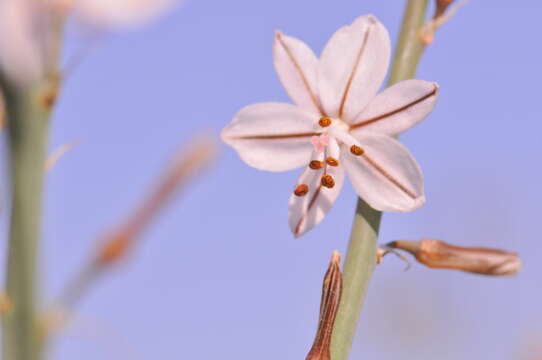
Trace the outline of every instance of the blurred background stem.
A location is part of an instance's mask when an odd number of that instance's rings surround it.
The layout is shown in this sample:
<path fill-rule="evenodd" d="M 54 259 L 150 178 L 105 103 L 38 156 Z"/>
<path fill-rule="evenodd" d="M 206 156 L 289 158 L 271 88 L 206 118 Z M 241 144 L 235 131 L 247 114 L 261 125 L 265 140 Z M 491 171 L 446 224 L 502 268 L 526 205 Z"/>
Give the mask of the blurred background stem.
<path fill-rule="evenodd" d="M 335 323 L 331 347 L 332 360 L 347 360 L 349 355 L 367 289 L 375 264 L 377 242 L 382 213 L 373 209 L 362 200 L 358 198 L 357 206 L 350 239 L 343 270 L 343 292 L 340 307 Z M 409 0 L 405 8 L 402 25 L 388 82 L 388 86 L 403 80 L 413 78 L 425 47 L 419 39 L 418 32 L 424 23 L 428 0 Z"/>
<path fill-rule="evenodd" d="M 64 15 L 52 13 L 49 47 L 45 50 L 45 74 L 30 84 L 17 84 L 9 80 L 9 76 L 0 76 L 0 87 L 3 93 L 7 112 L 8 152 L 11 204 L 7 267 L 6 274 L 6 289 L 7 295 L 13 305 L 13 310 L 3 317 L 2 351 L 2 360 L 40 360 L 43 356 L 43 336 L 38 318 L 39 293 L 39 243 L 41 227 L 43 188 L 48 141 L 49 119 L 58 94 L 60 82 L 59 67 L 63 34 Z"/>
<path fill-rule="evenodd" d="M 9 149 L 9 163 L 11 190 L 11 212 L 8 251 L 6 288 L 7 294 L 13 305 L 13 310 L 4 316 L 3 347 L 3 360 L 39 360 L 39 332 L 36 315 L 37 285 L 36 277 L 38 258 L 38 240 L 40 236 L 43 180 L 47 143 L 49 110 L 44 105 L 40 86 L 22 89 L 12 86 L 4 86 L 4 92 L 7 109 L 7 118 Z"/>

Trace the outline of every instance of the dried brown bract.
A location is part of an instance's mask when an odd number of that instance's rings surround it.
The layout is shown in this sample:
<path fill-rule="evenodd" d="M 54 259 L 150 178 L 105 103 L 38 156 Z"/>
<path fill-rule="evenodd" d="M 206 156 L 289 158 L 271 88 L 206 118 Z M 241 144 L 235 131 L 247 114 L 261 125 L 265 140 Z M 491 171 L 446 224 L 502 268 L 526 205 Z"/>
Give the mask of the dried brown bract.
<path fill-rule="evenodd" d="M 497 249 L 474 247 L 461 247 L 452 245 L 440 240 L 426 238 L 419 241 L 395 241 L 386 245 L 391 248 L 403 250 L 413 254 L 419 262 L 429 267 L 435 268 L 454 269 L 474 273 L 492 276 L 497 276 L 516 275 L 520 270 L 522 265 L 522 261 L 516 253 L 506 251 Z"/>
<path fill-rule="evenodd" d="M 342 274 L 340 268 L 340 254 L 335 250 L 332 255 L 330 263 L 324 278 L 323 285 L 318 330 L 312 347 L 305 360 L 331 360 L 330 350 L 330 346 L 333 328 L 335 320 L 339 307 L 342 291 Z"/>
<path fill-rule="evenodd" d="M 435 15 L 434 13 L 433 19 L 435 19 L 445 14 L 445 13 L 447 9 L 454 1 L 455 0 L 436 0 Z"/>
<path fill-rule="evenodd" d="M 196 141 L 176 157 L 162 179 L 153 190 L 148 198 L 144 200 L 140 207 L 118 227 L 107 235 L 102 246 L 99 250 L 95 261 L 98 266 L 105 266 L 116 262 L 127 253 L 143 230 L 171 198 L 176 190 L 204 168 L 215 158 L 216 146 L 214 142 L 207 138 Z"/>

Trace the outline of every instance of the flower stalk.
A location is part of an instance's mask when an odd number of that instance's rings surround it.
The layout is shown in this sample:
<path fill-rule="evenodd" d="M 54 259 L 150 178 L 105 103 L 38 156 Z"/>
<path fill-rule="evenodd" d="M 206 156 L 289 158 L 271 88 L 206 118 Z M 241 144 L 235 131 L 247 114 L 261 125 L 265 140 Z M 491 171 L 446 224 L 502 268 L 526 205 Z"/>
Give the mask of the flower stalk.
<path fill-rule="evenodd" d="M 23 89 L 3 83 L 3 91 L 5 96 L 8 119 L 7 123 L 9 143 L 9 164 L 11 183 L 11 218 L 8 251 L 6 291 L 14 307 L 4 318 L 3 345 L 3 360 L 36 360 L 40 358 L 40 344 L 36 321 L 37 282 L 36 278 L 38 259 L 38 241 L 40 234 L 43 179 L 47 144 L 50 109 L 42 101 L 42 88 L 40 84 Z"/>
<path fill-rule="evenodd" d="M 377 242 L 382 213 L 373 209 L 364 201 L 358 198 L 357 206 L 350 239 L 343 270 L 343 292 L 340 306 L 334 328 L 331 346 L 332 360 L 347 360 L 349 355 L 364 300 L 375 263 Z M 387 85 L 392 85 L 400 81 L 413 78 L 425 46 L 419 41 L 418 32 L 424 23 L 428 0 L 409 0 L 404 13 L 402 26 L 389 80 Z"/>
<path fill-rule="evenodd" d="M 54 29 L 43 28 L 44 34 L 49 34 L 54 43 L 54 56 L 48 57 L 51 53 L 47 51 L 35 53 L 47 57 L 47 71 L 34 73 L 28 69 L 22 71 L 31 75 L 20 77 L 10 72 L 11 68 L 4 68 L 0 74 L 0 88 L 4 96 L 7 123 L 9 172 L 11 191 L 11 208 L 6 280 L 6 291 L 13 308 L 4 316 L 2 342 L 2 360 L 40 360 L 43 356 L 43 340 L 40 335 L 40 330 L 37 307 L 39 289 L 37 276 L 39 267 L 39 242 L 41 227 L 43 189 L 50 116 L 60 89 L 59 62 L 63 32 L 63 20 L 59 17 L 55 17 Z M 33 20 L 34 11 L 26 14 Z M 11 64 L 18 67 L 17 62 L 12 59 Z"/>

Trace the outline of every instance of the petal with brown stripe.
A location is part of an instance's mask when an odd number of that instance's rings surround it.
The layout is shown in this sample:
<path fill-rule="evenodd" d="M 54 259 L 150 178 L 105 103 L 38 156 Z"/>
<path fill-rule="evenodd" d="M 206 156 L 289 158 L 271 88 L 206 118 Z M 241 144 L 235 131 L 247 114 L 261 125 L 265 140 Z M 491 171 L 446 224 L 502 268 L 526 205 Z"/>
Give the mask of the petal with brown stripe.
<path fill-rule="evenodd" d="M 348 147 L 343 146 L 341 158 L 352 184 L 358 195 L 366 201 L 373 208 L 380 211 L 405 212 L 414 210 L 422 206 L 425 201 L 423 176 L 419 166 L 409 151 L 396 140 L 386 135 L 374 134 L 365 134 L 357 136 L 359 143 L 364 150 L 363 155 L 359 156 L 353 155 Z"/>
<path fill-rule="evenodd" d="M 222 130 L 222 139 L 236 150 L 241 158 L 249 165 L 258 169 L 270 171 L 287 171 L 305 165 L 309 162 L 313 146 L 310 141 L 312 136 L 319 135 L 317 122 L 318 116 L 306 111 L 295 105 L 284 103 L 261 103 L 245 107 L 237 113 L 231 123 Z"/>
<path fill-rule="evenodd" d="M 289 222 L 290 228 L 295 237 L 300 236 L 321 222 L 329 211 L 340 193 L 344 180 L 344 170 L 343 166 L 327 166 L 327 170 L 322 169 L 318 170 L 314 170 L 308 167 L 304 171 L 298 180 L 297 185 L 304 184 L 308 185 L 309 190 L 307 194 L 303 196 L 298 196 L 292 194 L 289 201 Z M 321 185 L 321 178 L 325 171 L 333 177 L 335 184 L 332 188 L 325 187 Z"/>
<path fill-rule="evenodd" d="M 385 77 L 389 63 L 391 48 L 388 30 L 372 15 L 367 15 L 358 18 L 354 23 L 338 30 L 329 41 L 324 49 L 320 60 L 318 86 L 320 99 L 328 116 L 340 118 L 344 120 L 352 119 L 365 107 L 378 91 Z"/>
<path fill-rule="evenodd" d="M 404 80 L 388 88 L 376 96 L 358 116 L 351 122 L 350 127 L 351 131 L 354 135 L 360 132 L 367 131 L 381 133 L 394 136 L 414 126 L 428 115 L 433 109 L 436 103 L 439 88 L 437 84 L 421 80 Z"/>
<path fill-rule="evenodd" d="M 295 38 L 276 32 L 273 47 L 274 64 L 278 75 L 285 89 L 294 103 L 308 110 L 320 115 L 323 113 L 319 99 L 317 95 L 316 84 L 318 60 L 312 50 L 303 42 Z"/>

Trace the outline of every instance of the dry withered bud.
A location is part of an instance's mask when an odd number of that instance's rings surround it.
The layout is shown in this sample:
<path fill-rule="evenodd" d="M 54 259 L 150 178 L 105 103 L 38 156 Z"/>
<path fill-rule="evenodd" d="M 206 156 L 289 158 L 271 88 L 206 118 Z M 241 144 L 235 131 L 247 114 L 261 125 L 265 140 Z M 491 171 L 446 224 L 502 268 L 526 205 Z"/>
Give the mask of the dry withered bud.
<path fill-rule="evenodd" d="M 331 360 L 330 346 L 333 328 L 335 320 L 339 307 L 342 291 L 342 274 L 340 268 L 340 254 L 336 251 L 334 251 L 328 268 L 324 277 L 321 301 L 318 330 L 312 347 L 305 360 Z"/>
<path fill-rule="evenodd" d="M 423 45 L 427 45 L 431 44 L 434 40 L 435 35 L 436 31 L 455 15 L 457 11 L 470 0 L 463 0 L 458 2 L 451 8 L 448 7 L 455 1 L 453 0 L 437 0 L 436 5 L 435 12 L 433 18 L 428 21 L 423 25 L 419 31 L 419 38 Z"/>
<path fill-rule="evenodd" d="M 410 270 L 411 265 L 410 261 L 407 258 L 397 251 L 387 246 L 382 246 L 384 247 L 378 247 L 376 250 L 376 264 L 379 265 L 382 263 L 384 257 L 391 253 L 398 257 L 400 260 L 404 261 L 406 265 L 405 270 L 406 271 Z"/>
<path fill-rule="evenodd" d="M 48 172 L 52 170 L 55 167 L 59 160 L 61 158 L 68 152 L 72 150 L 73 148 L 79 144 L 79 141 L 72 141 L 74 142 L 67 143 L 60 146 L 53 151 L 47 158 L 45 164 L 45 171 Z"/>
<path fill-rule="evenodd" d="M 446 11 L 448 7 L 452 4 L 454 0 L 436 0 L 436 4 L 435 11 L 433 18 L 434 19 L 435 19 L 445 14 Z"/>
<path fill-rule="evenodd" d="M 193 176 L 200 172 L 203 168 L 207 167 L 215 155 L 215 143 L 209 139 L 205 138 L 193 142 L 191 146 L 181 152 L 174 160 L 162 179 L 151 193 L 127 220 L 106 236 L 102 246 L 99 250 L 94 262 L 99 266 L 109 265 L 116 262 L 121 258 L 132 248 L 134 243 L 148 223 L 154 218 L 172 196 L 178 188 Z"/>
<path fill-rule="evenodd" d="M 215 156 L 216 146 L 215 142 L 208 138 L 199 138 L 176 156 L 148 197 L 144 199 L 140 206 L 135 209 L 134 213 L 129 216 L 115 228 L 104 236 L 101 242 L 97 252 L 88 264 L 82 268 L 70 283 L 66 286 L 56 302 L 56 307 L 64 311 L 73 308 L 88 290 L 107 269 L 121 260 L 133 249 L 146 226 L 157 216 L 159 212 L 173 196 L 176 191 L 190 179 L 209 165 Z M 50 325 L 45 327 L 49 329 Z"/>
<path fill-rule="evenodd" d="M 496 276 L 515 275 L 520 271 L 522 264 L 521 260 L 517 254 L 497 249 L 470 247 L 461 247 L 452 245 L 440 240 L 426 238 L 419 241 L 395 241 L 386 245 L 391 248 L 404 250 L 412 254 L 421 263 L 429 267 L 435 268 L 454 269 L 474 273 L 492 276 Z"/>

